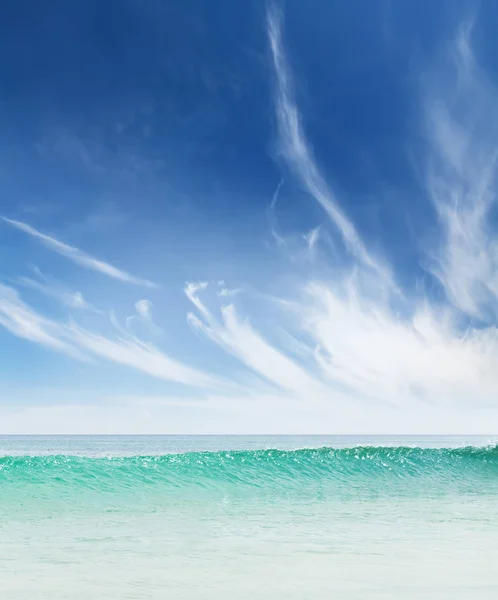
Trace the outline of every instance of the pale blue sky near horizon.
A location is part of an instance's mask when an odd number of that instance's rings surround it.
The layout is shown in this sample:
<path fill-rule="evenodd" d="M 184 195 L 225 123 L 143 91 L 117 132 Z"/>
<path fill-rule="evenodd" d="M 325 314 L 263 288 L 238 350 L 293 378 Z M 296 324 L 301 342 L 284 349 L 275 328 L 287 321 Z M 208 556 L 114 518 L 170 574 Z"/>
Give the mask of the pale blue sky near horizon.
<path fill-rule="evenodd" d="M 23 0 L 5 6 L 0 24 L 0 185 L 0 433 L 492 433 L 498 420 L 498 246 L 496 239 L 497 60 L 494 30 L 498 9 L 493 2 L 378 0 L 232 3 L 227 0 L 88 2 L 44 4 Z"/>

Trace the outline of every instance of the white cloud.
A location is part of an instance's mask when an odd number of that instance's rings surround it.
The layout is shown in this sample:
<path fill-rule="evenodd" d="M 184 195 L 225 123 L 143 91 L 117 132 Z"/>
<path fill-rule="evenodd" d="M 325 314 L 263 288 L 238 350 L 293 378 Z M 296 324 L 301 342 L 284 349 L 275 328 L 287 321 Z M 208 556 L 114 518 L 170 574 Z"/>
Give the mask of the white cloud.
<path fill-rule="evenodd" d="M 49 248 L 84 268 L 98 272 L 114 279 L 128 283 L 145 286 L 151 288 L 157 287 L 157 285 L 150 281 L 136 277 L 86 253 L 79 249 L 68 245 L 58 240 L 39 231 L 26 223 L 6 218 L 7 217 L 0 217 L 7 224 L 27 234 L 36 239 Z"/>
<path fill-rule="evenodd" d="M 199 298 L 198 292 L 206 289 L 206 284 L 188 284 L 186 290 L 187 297 L 193 302 L 202 317 L 200 318 L 190 312 L 188 318 L 191 325 L 201 331 L 213 341 L 225 350 L 239 359 L 244 365 L 289 394 L 295 396 L 308 394 L 312 397 L 321 394 L 325 391 L 321 384 L 310 376 L 298 365 L 283 353 L 279 351 L 274 347 L 245 320 L 240 319 L 233 304 L 221 306 L 221 322 L 216 319 Z"/>
<path fill-rule="evenodd" d="M 133 338 L 127 339 L 119 338 L 115 340 L 89 331 L 74 325 L 69 325 L 61 332 L 79 348 L 96 356 L 143 372 L 156 378 L 179 383 L 189 386 L 205 388 L 221 387 L 225 385 L 215 377 L 193 368 L 171 358 L 153 346 L 139 341 Z"/>
<path fill-rule="evenodd" d="M 388 402 L 405 408 L 433 403 L 439 406 L 456 406 L 461 403 L 494 404 L 498 387 L 498 337 L 495 328 L 459 330 L 450 311 L 419 301 L 407 316 L 396 312 L 387 304 L 369 298 L 356 282 L 345 291 L 345 286 L 313 283 L 306 288 L 307 301 L 301 304 L 300 325 L 308 334 L 317 348 L 316 359 L 331 383 L 340 386 L 353 397 L 369 401 Z"/>
<path fill-rule="evenodd" d="M 66 353 L 72 355 L 78 355 L 77 349 L 58 335 L 58 328 L 52 321 L 33 311 L 25 304 L 23 303 L 18 294 L 13 288 L 6 286 L 0 284 L 0 326 L 16 336 L 42 345 L 51 349 Z"/>
<path fill-rule="evenodd" d="M 14 335 L 31 341 L 51 349 L 79 358 L 86 356 L 103 359 L 132 368 L 157 378 L 190 386 L 204 388 L 220 388 L 228 385 L 218 378 L 186 365 L 169 357 L 158 349 L 131 336 L 127 338 L 121 337 L 114 339 L 92 332 L 80 327 L 73 322 L 61 323 L 44 317 L 21 300 L 17 292 L 9 287 L 0 285 L 0 325 Z"/>
<path fill-rule="evenodd" d="M 289 332 L 302 345 L 304 339 L 314 360 L 307 368 L 290 361 L 284 350 L 276 348 L 254 331 L 233 305 L 221 308 L 222 322 L 217 322 L 195 294 L 188 294 L 201 313 L 201 318 L 190 316 L 191 322 L 217 343 L 284 389 L 332 400 L 389 403 L 406 408 L 434 403 L 440 406 L 454 406 L 460 403 L 493 404 L 498 386 L 498 335 L 496 328 L 461 327 L 462 311 L 470 316 L 483 315 L 483 306 L 496 317 L 498 282 L 498 244 L 494 241 L 488 219 L 490 208 L 496 197 L 495 167 L 498 137 L 490 109 L 496 106 L 496 94 L 478 71 L 469 48 L 467 27 L 457 41 L 454 59 L 455 80 L 446 72 L 432 78 L 436 85 L 444 81 L 445 89 L 433 88 L 426 104 L 432 154 L 427 182 L 445 233 L 445 243 L 435 256 L 439 266 L 437 274 L 447 292 L 449 303 L 438 305 L 423 297 L 406 298 L 388 284 L 390 268 L 371 256 L 352 224 L 340 209 L 312 157 L 293 96 L 291 72 L 282 49 L 281 18 L 274 6 L 268 13 L 268 32 L 275 71 L 277 93 L 276 112 L 282 151 L 289 164 L 308 190 L 324 208 L 338 228 L 356 260 L 350 276 L 336 274 L 332 282 L 311 276 L 302 285 L 302 295 L 293 302 L 279 302 L 280 307 L 294 316 L 296 332 Z M 316 242 L 316 232 L 309 239 L 311 248 Z"/>
<path fill-rule="evenodd" d="M 320 239 L 321 230 L 321 226 L 317 226 L 303 236 L 306 242 L 310 256 L 313 257 L 317 245 Z"/>
<path fill-rule="evenodd" d="M 36 280 L 30 277 L 20 276 L 15 279 L 15 283 L 24 287 L 31 289 L 54 299 L 63 305 L 70 308 L 86 310 L 98 313 L 99 311 L 88 302 L 80 291 L 74 291 L 67 288 L 56 281 L 43 275 L 39 269 L 35 269 Z"/>
<path fill-rule="evenodd" d="M 495 166 L 498 131 L 488 109 L 494 108 L 496 95 L 476 69 L 465 34 L 458 39 L 453 57 L 456 77 L 453 85 L 449 73 L 433 78 L 436 83 L 445 82 L 444 94 L 426 99 L 429 137 L 432 151 L 427 180 L 445 234 L 444 243 L 435 256 L 439 265 L 438 276 L 448 294 L 448 302 L 438 304 L 423 296 L 407 298 L 389 286 L 386 279 L 377 274 L 390 272 L 371 257 L 351 224 L 339 209 L 311 157 L 291 90 L 291 74 L 282 52 L 280 22 L 277 12 L 272 9 L 267 20 L 277 82 L 277 114 L 283 151 L 289 162 L 338 227 L 357 260 L 350 276 L 336 275 L 332 281 L 311 276 L 302 284 L 302 294 L 294 301 L 278 302 L 287 319 L 293 316 L 295 331 L 286 331 L 300 346 L 308 360 L 299 363 L 289 357 L 290 349 L 278 347 L 254 329 L 233 304 L 221 307 L 221 318 L 217 320 L 199 297 L 207 283 L 188 285 L 186 292 L 199 314 L 189 314 L 190 323 L 252 370 L 291 396 L 298 396 L 323 407 L 331 404 L 357 402 L 364 406 L 388 404 L 408 410 L 423 410 L 427 407 L 489 406 L 495 404 L 498 385 L 498 331 L 495 326 L 478 327 L 468 323 L 462 328 L 462 313 L 472 316 L 484 316 L 483 308 L 496 315 L 498 282 L 498 247 L 491 234 L 489 211 L 496 198 Z M 310 245 L 316 244 L 316 233 L 310 237 Z"/>
<path fill-rule="evenodd" d="M 226 288 L 222 288 L 218 291 L 218 295 L 221 297 L 233 297 L 238 295 L 242 292 L 240 288 L 230 289 Z"/>
<path fill-rule="evenodd" d="M 412 306 L 408 314 L 393 310 L 389 302 L 383 302 L 383 288 L 376 294 L 375 279 L 365 279 L 358 273 L 354 277 L 333 283 L 313 281 L 306 285 L 301 298 L 293 302 L 278 302 L 287 321 L 294 319 L 294 329 L 286 331 L 285 346 L 278 347 L 258 332 L 238 312 L 233 304 L 221 307 L 221 321 L 217 320 L 197 295 L 188 294 L 199 310 L 200 315 L 189 314 L 189 323 L 264 379 L 273 383 L 284 397 L 297 399 L 309 407 L 320 406 L 323 410 L 352 404 L 366 407 L 391 405 L 407 410 L 424 409 L 428 407 L 495 406 L 498 386 L 498 331 L 494 328 L 460 330 L 453 309 L 435 306 L 422 299 Z M 293 334 L 299 345 L 300 362 L 290 358 L 293 351 L 288 338 Z"/>
<path fill-rule="evenodd" d="M 492 219 L 493 211 L 497 209 L 498 157 L 498 125 L 495 114 L 498 97 L 496 89 L 476 63 L 470 45 L 471 26 L 466 24 L 461 29 L 455 43 L 426 80 L 424 89 L 426 129 L 430 144 L 426 183 L 429 195 L 435 207 L 442 229 L 442 240 L 434 257 L 433 271 L 443 286 L 450 301 L 467 315 L 489 322 L 495 322 L 498 315 L 498 244 Z"/>
<path fill-rule="evenodd" d="M 143 299 L 135 302 L 135 307 L 138 314 L 142 319 L 148 320 L 152 319 L 152 304 L 149 300 Z"/>
<path fill-rule="evenodd" d="M 293 79 L 283 47 L 281 26 L 282 16 L 278 8 L 271 3 L 267 17 L 267 29 L 276 81 L 276 112 L 279 134 L 278 143 L 283 156 L 308 193 L 319 203 L 337 228 L 350 252 L 365 265 L 373 269 L 387 280 L 391 279 L 389 270 L 385 264 L 369 252 L 353 224 L 343 211 L 316 163 L 302 125 L 302 119 L 294 98 Z M 272 205 L 276 202 L 281 184 L 279 184 Z"/>
<path fill-rule="evenodd" d="M 161 333 L 161 328 L 156 325 L 153 318 L 152 313 L 153 306 L 152 302 L 146 299 L 141 299 L 136 302 L 135 305 L 136 314 L 129 316 L 126 320 L 126 326 L 129 331 L 133 331 L 137 325 L 142 325 L 148 332 L 156 334 Z"/>

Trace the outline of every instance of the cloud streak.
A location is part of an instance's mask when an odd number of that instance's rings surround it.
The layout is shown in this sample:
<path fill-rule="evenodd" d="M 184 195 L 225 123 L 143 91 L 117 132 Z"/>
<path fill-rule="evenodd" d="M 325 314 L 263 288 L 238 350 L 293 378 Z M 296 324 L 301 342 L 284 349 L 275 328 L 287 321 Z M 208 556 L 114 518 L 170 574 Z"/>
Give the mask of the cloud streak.
<path fill-rule="evenodd" d="M 57 282 L 44 276 L 39 269 L 35 269 L 36 279 L 30 277 L 20 276 L 14 279 L 16 284 L 35 291 L 55 300 L 64 306 L 73 309 L 80 309 L 97 313 L 101 312 L 88 302 L 80 291 L 74 291 L 69 289 Z"/>
<path fill-rule="evenodd" d="M 117 268 L 112 265 L 90 255 L 79 249 L 64 243 L 53 237 L 43 233 L 26 223 L 4 217 L 0 217 L 8 225 L 32 237 L 55 252 L 67 258 L 73 262 L 86 269 L 98 272 L 111 278 L 127 283 L 153 288 L 157 287 L 157 284 L 145 279 L 139 278 Z"/>
<path fill-rule="evenodd" d="M 315 357 L 323 373 L 331 383 L 342 387 L 350 396 L 361 400 L 367 404 L 373 400 L 407 408 L 427 405 L 456 406 L 468 403 L 493 405 L 498 387 L 498 336 L 495 328 L 468 328 L 462 331 L 451 309 L 435 306 L 423 300 L 416 303 L 408 315 L 402 316 L 389 306 L 369 296 L 356 280 L 343 285 L 312 282 L 305 289 L 306 297 L 298 312 L 300 329 L 308 335 L 316 349 Z"/>
<path fill-rule="evenodd" d="M 155 334 L 161 333 L 161 329 L 155 323 L 152 314 L 153 307 L 152 302 L 146 299 L 141 299 L 136 302 L 135 305 L 136 314 L 129 316 L 126 320 L 126 326 L 129 331 L 133 331 L 134 326 L 138 324 L 143 326 L 148 331 Z"/>
<path fill-rule="evenodd" d="M 84 329 L 73 322 L 63 323 L 46 318 L 22 301 L 18 293 L 11 287 L 0 285 L 0 325 L 14 335 L 79 359 L 87 357 L 99 358 L 137 370 L 156 378 L 193 387 L 212 389 L 227 387 L 227 382 L 173 359 L 153 346 L 145 343 L 132 336 L 112 338 Z"/>
<path fill-rule="evenodd" d="M 389 268 L 369 252 L 353 224 L 340 207 L 336 197 L 330 188 L 316 163 L 302 125 L 302 119 L 294 97 L 293 77 L 285 54 L 282 37 L 282 13 L 274 4 L 270 4 L 267 13 L 267 31 L 275 77 L 276 100 L 275 109 L 278 126 L 278 142 L 280 150 L 292 171 L 297 177 L 306 191 L 320 204 L 338 230 L 346 246 L 353 255 L 365 265 L 390 280 Z"/>
<path fill-rule="evenodd" d="M 469 43 L 473 24 L 465 23 L 460 29 L 455 42 L 444 56 L 440 65 L 428 75 L 424 88 L 426 129 L 429 141 L 429 161 L 425 182 L 426 188 L 435 208 L 442 230 L 441 242 L 433 259 L 432 271 L 439 280 L 453 305 L 470 317 L 486 322 L 496 322 L 498 315 L 498 244 L 492 222 L 493 212 L 497 210 L 498 156 L 498 127 L 495 116 L 498 97 L 496 89 L 476 63 Z"/>
<path fill-rule="evenodd" d="M 490 214 L 496 200 L 496 167 L 498 130 L 492 117 L 497 95 L 478 69 L 470 50 L 469 27 L 462 28 L 450 57 L 452 70 L 445 64 L 430 81 L 436 86 L 424 92 L 424 108 L 430 160 L 426 167 L 428 192 L 435 206 L 443 234 L 443 243 L 432 255 L 437 267 L 433 270 L 447 294 L 447 301 L 435 302 L 421 294 L 406 298 L 388 285 L 386 276 L 391 270 L 370 255 L 350 221 L 339 208 L 312 157 L 292 91 L 292 75 L 282 49 L 281 18 L 274 6 L 269 9 L 267 25 L 276 79 L 277 101 L 275 106 L 282 152 L 306 188 L 324 208 L 341 233 L 354 258 L 351 274 L 330 279 L 310 275 L 297 299 L 275 302 L 295 325 L 286 338 L 298 341 L 301 355 L 309 360 L 297 362 L 290 358 L 290 348 L 279 348 L 254 329 L 233 303 L 220 306 L 220 318 L 216 319 L 199 296 L 207 287 L 206 283 L 187 285 L 186 293 L 198 311 L 189 315 L 191 325 L 260 376 L 288 394 L 329 403 L 358 401 L 364 405 L 386 404 L 407 409 L 431 406 L 494 405 L 498 380 L 498 332 L 495 326 L 498 303 L 498 246 L 492 234 Z M 481 327 L 461 320 L 466 316 L 491 320 L 491 326 Z M 316 243 L 316 232 L 308 240 L 311 247 Z"/>
<path fill-rule="evenodd" d="M 423 298 L 414 303 L 408 314 L 402 315 L 381 299 L 383 295 L 383 282 L 370 280 L 367 285 L 360 275 L 332 282 L 312 280 L 305 284 L 301 297 L 292 301 L 275 299 L 275 305 L 280 307 L 282 317 L 293 325 L 287 327 L 280 347 L 252 327 L 248 320 L 232 303 L 220 306 L 220 319 L 216 318 L 198 295 L 208 289 L 202 285 L 187 286 L 186 293 L 198 310 L 188 316 L 189 323 L 217 345 L 274 387 L 279 395 L 296 400 L 311 409 L 315 407 L 327 411 L 340 408 L 339 414 L 357 406 L 423 411 L 439 408 L 474 406 L 495 407 L 498 384 L 498 332 L 494 327 L 461 329 L 452 307 L 433 305 Z M 297 360 L 290 355 L 297 347 Z M 333 425 L 333 412 L 328 414 Z"/>
<path fill-rule="evenodd" d="M 305 370 L 273 346 L 245 320 L 240 319 L 235 306 L 231 303 L 221 307 L 221 322 L 216 319 L 199 297 L 199 293 L 207 288 L 205 283 L 198 284 L 188 284 L 186 288 L 186 295 L 197 308 L 200 318 L 193 313 L 189 313 L 188 318 L 189 323 L 226 351 L 236 357 L 247 367 L 264 379 L 292 396 L 302 396 L 307 395 L 310 403 L 314 397 L 323 395 L 326 391 L 319 381 L 310 376 Z"/>

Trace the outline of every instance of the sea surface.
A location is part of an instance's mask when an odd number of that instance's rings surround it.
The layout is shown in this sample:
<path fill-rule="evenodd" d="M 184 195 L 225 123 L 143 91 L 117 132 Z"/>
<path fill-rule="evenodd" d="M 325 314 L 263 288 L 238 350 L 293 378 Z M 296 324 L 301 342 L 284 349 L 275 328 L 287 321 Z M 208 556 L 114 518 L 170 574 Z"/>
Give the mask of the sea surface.
<path fill-rule="evenodd" d="M 0 598 L 4 600 L 231 599 L 305 600 L 498 599 L 498 437 L 396 437 L 300 436 L 279 437 L 85 436 L 0 436 Z"/>

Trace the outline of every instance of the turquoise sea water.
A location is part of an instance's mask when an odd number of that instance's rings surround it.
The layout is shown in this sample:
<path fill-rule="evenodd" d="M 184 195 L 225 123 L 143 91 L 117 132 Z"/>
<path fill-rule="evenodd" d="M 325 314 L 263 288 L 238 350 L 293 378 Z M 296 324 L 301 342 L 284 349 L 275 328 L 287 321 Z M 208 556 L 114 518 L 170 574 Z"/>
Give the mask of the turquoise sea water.
<path fill-rule="evenodd" d="M 5 600 L 46 599 L 250 599 L 415 599 L 498 599 L 498 439 L 488 438 L 215 437 L 0 437 L 0 597 Z"/>

